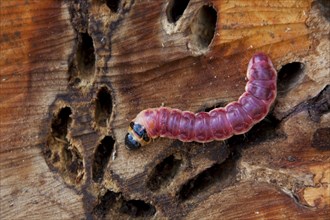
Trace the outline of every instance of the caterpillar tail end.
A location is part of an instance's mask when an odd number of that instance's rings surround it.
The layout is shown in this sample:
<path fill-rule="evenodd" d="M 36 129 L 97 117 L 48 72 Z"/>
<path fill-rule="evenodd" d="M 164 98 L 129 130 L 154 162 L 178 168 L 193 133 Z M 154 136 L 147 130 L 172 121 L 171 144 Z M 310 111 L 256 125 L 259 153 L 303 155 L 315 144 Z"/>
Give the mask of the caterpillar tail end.
<path fill-rule="evenodd" d="M 132 121 L 128 129 L 128 132 L 125 137 L 125 142 L 126 148 L 130 150 L 134 150 L 138 149 L 142 146 L 146 145 L 151 142 L 151 140 L 145 128 L 141 125 Z"/>

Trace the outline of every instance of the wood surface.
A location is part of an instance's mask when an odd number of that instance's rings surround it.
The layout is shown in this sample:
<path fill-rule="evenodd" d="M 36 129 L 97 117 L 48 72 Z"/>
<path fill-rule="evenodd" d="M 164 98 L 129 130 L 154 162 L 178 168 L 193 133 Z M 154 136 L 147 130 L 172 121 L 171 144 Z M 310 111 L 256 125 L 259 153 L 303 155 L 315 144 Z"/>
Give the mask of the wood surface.
<path fill-rule="evenodd" d="M 320 0 L 227 0 L 192 0 L 188 1 L 170 0 L 89 0 L 49 0 L 45 1 L 29 0 L 3 0 L 0 4 L 0 163 L 0 219 L 7 219 L 153 219 L 326 219 L 330 214 L 330 116 L 329 111 L 330 95 L 329 2 Z M 212 142 L 207 144 L 187 143 L 161 138 L 136 151 L 130 151 L 125 148 L 124 139 L 129 123 L 139 111 L 148 108 L 166 106 L 195 112 L 209 110 L 237 99 L 244 90 L 247 64 L 252 55 L 259 50 L 270 56 L 279 75 L 277 99 L 269 115 L 246 134 L 233 137 L 224 142 Z"/>

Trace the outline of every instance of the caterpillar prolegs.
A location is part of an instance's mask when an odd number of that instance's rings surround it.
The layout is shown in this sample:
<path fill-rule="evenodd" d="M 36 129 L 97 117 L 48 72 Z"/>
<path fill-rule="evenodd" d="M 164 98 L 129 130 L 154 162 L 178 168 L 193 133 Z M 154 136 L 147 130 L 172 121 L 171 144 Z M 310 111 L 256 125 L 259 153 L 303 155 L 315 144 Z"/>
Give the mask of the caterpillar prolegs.
<path fill-rule="evenodd" d="M 136 149 L 149 143 L 153 139 L 159 137 L 164 137 L 174 139 L 178 139 L 183 142 L 189 142 L 193 141 L 203 143 L 210 142 L 216 140 L 224 140 L 229 138 L 234 135 L 246 133 L 255 124 L 262 120 L 268 113 L 270 108 L 276 97 L 276 87 L 277 73 L 270 59 L 264 53 L 257 53 L 250 59 L 247 69 L 247 77 L 248 81 L 245 88 L 245 92 L 239 97 L 238 101 L 232 102 L 221 108 L 216 108 L 208 112 L 202 112 L 196 113 L 165 107 L 155 108 L 151 108 L 141 111 L 129 125 L 128 132 L 125 138 L 125 143 L 128 149 Z"/>

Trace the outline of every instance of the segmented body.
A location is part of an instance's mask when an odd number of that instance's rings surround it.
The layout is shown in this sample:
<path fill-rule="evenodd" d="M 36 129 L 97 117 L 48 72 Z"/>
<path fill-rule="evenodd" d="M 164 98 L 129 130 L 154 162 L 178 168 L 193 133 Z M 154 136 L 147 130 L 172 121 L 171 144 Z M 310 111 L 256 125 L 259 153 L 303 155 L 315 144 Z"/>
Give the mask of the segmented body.
<path fill-rule="evenodd" d="M 137 144 L 144 145 L 150 142 L 150 138 L 164 137 L 174 139 L 178 139 L 184 142 L 189 142 L 193 141 L 203 143 L 215 140 L 223 140 L 227 139 L 233 135 L 242 134 L 248 131 L 255 124 L 262 120 L 268 114 L 270 106 L 274 101 L 276 97 L 276 87 L 277 73 L 270 59 L 264 53 L 257 53 L 251 59 L 248 65 L 247 72 L 247 77 L 248 81 L 245 88 L 245 92 L 239 97 L 238 101 L 232 102 L 222 108 L 216 108 L 209 112 L 201 112 L 197 113 L 164 107 L 147 109 L 140 112 L 132 122 L 130 126 L 128 135 L 133 136 L 126 138 L 126 145 L 130 144 L 130 139 L 137 142 Z"/>

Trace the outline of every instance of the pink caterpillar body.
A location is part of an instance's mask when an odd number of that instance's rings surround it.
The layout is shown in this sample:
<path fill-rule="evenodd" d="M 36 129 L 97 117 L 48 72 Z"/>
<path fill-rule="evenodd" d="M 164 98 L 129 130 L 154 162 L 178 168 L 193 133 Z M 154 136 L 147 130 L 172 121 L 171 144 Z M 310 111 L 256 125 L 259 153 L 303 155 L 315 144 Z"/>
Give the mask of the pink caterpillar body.
<path fill-rule="evenodd" d="M 153 139 L 159 137 L 164 137 L 174 139 L 178 139 L 184 142 L 189 142 L 193 141 L 197 142 L 204 143 L 216 140 L 223 140 L 227 139 L 233 135 L 242 134 L 248 131 L 255 124 L 262 120 L 268 113 L 270 108 L 276 97 L 276 90 L 277 73 L 270 59 L 264 53 L 257 53 L 251 59 L 248 65 L 247 72 L 248 81 L 245 88 L 245 92 L 239 97 L 238 101 L 232 102 L 222 108 L 216 108 L 209 112 L 203 112 L 195 113 L 164 107 L 147 109 L 140 112 L 130 124 L 125 140 L 126 146 L 130 149 L 136 149 L 149 143 Z"/>

